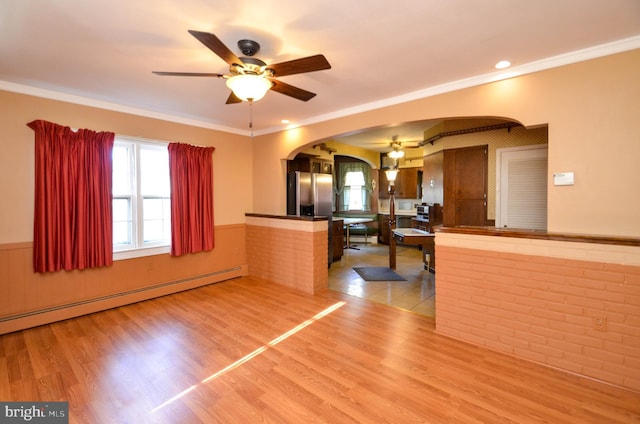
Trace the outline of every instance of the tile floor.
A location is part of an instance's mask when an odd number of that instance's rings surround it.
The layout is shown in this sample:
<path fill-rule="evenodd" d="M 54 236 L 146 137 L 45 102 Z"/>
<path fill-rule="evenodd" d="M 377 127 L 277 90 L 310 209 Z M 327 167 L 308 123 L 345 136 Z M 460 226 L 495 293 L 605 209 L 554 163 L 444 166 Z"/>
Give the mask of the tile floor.
<path fill-rule="evenodd" d="M 365 281 L 354 271 L 352 267 L 369 266 L 389 266 L 389 247 L 384 245 L 356 243 L 360 250 L 346 249 L 341 260 L 333 263 L 329 270 L 329 288 L 336 291 L 390 305 L 434 318 L 435 314 L 435 275 L 423 269 L 422 252 L 413 246 L 397 245 L 396 272 L 408 281 Z"/>

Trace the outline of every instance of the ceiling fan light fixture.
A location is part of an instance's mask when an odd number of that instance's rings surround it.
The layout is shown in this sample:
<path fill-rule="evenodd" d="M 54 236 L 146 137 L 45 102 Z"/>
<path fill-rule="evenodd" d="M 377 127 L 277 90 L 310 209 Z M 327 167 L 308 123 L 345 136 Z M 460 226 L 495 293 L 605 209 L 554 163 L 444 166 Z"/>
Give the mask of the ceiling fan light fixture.
<path fill-rule="evenodd" d="M 405 154 L 404 151 L 395 149 L 387 154 L 387 155 L 393 159 L 399 159 L 403 157 L 404 157 Z"/>
<path fill-rule="evenodd" d="M 241 75 L 236 75 L 227 79 L 226 83 L 236 96 L 244 101 L 257 101 L 263 98 L 268 90 L 273 86 L 270 80 L 258 75 L 245 74 Z"/>

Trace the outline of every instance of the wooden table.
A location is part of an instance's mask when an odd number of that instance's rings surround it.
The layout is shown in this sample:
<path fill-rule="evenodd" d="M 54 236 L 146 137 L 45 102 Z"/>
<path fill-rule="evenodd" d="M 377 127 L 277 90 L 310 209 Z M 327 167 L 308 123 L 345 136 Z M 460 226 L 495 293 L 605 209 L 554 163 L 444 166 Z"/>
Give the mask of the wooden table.
<path fill-rule="evenodd" d="M 373 222 L 373 218 L 343 218 L 346 229 L 346 238 L 345 249 L 350 249 L 359 250 L 359 248 L 350 244 L 350 227 L 353 225 L 365 223 L 369 222 Z"/>

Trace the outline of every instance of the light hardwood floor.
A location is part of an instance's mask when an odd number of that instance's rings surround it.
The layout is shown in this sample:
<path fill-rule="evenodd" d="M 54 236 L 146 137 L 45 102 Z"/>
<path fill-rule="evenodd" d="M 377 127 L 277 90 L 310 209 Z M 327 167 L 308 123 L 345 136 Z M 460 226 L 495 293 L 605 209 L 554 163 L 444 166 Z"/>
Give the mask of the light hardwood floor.
<path fill-rule="evenodd" d="M 522 423 L 640 423 L 640 395 L 465 344 L 433 333 L 433 319 L 376 302 L 330 290 L 314 297 L 249 277 L 243 277 L 185 292 L 35 328 L 0 336 L 0 401 L 69 401 L 71 423 Z"/>

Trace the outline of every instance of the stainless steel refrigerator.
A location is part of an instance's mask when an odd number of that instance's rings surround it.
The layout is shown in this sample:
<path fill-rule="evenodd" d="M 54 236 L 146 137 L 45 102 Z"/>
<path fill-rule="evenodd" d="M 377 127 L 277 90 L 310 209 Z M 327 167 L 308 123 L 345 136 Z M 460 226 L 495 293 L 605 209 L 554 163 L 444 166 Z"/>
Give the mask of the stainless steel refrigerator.
<path fill-rule="evenodd" d="M 332 262 L 333 255 L 332 248 L 332 234 L 333 194 L 333 176 L 330 174 L 312 173 L 296 171 L 287 175 L 287 214 L 298 216 L 320 216 L 328 218 L 328 254 L 329 266 Z"/>

